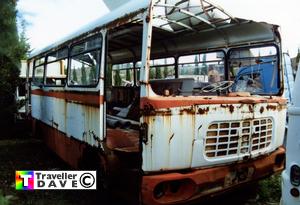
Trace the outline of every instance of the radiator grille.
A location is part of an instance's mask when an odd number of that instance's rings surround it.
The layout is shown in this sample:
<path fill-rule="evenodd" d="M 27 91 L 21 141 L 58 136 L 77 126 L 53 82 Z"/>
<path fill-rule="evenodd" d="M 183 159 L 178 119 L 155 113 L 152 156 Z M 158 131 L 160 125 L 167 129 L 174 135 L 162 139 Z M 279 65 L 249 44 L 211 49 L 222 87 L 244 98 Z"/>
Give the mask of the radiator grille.
<path fill-rule="evenodd" d="M 207 157 L 212 158 L 231 156 L 259 151 L 260 151 L 266 148 L 271 144 L 272 136 L 272 132 L 273 122 L 271 118 L 263 118 L 259 119 L 240 121 L 232 121 L 214 122 L 209 125 L 207 133 L 205 137 L 205 153 Z"/>

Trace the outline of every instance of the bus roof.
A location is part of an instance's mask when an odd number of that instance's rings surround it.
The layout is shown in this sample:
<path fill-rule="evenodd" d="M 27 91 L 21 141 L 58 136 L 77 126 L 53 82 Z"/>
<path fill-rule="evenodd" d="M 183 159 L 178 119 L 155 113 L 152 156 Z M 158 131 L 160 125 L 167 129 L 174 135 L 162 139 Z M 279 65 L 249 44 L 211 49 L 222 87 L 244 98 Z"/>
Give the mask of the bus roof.
<path fill-rule="evenodd" d="M 140 0 L 138 1 L 132 0 L 128 2 L 105 15 L 99 18 L 83 27 L 67 36 L 52 44 L 46 47 L 31 53 L 29 59 L 33 58 L 35 56 L 39 55 L 65 43 L 92 31 L 96 29 L 101 28 L 110 23 L 115 21 L 116 20 L 124 18 L 128 16 L 130 16 L 130 14 L 136 14 L 142 12 L 146 10 L 150 4 L 151 0 Z"/>
<path fill-rule="evenodd" d="M 153 21 L 153 26 L 157 28 L 155 31 L 161 36 L 165 36 L 166 40 L 172 38 L 177 47 L 185 50 L 209 48 L 226 47 L 239 44 L 255 43 L 257 41 L 271 41 L 275 39 L 275 33 L 277 29 L 276 25 L 269 24 L 261 22 L 256 22 L 233 17 L 224 11 L 223 9 L 207 0 L 203 0 L 207 6 L 201 5 L 200 10 L 195 10 L 195 2 L 199 2 L 195 0 L 191 6 L 187 6 L 191 0 L 173 0 L 172 4 L 165 4 L 161 2 L 154 4 L 158 12 Z M 78 30 L 55 43 L 48 46 L 31 54 L 29 58 L 37 57 L 70 44 L 83 38 L 98 32 L 103 28 L 114 28 L 128 22 L 142 22 L 141 18 L 135 19 L 149 7 L 152 0 L 131 0 L 123 4 L 119 7 Z M 188 32 L 190 31 L 195 33 L 191 36 L 186 36 L 187 40 L 183 40 L 182 32 Z M 125 58 L 117 60 L 120 62 L 125 61 L 129 54 L 121 53 Z M 163 52 L 169 55 L 174 48 L 167 48 L 168 52 Z M 195 47 L 195 41 L 198 41 L 198 47 Z M 165 14 L 158 13 L 165 10 Z M 153 50 L 153 53 L 161 55 Z M 181 3 L 183 7 L 178 7 Z M 141 33 L 143 28 L 139 28 Z"/>

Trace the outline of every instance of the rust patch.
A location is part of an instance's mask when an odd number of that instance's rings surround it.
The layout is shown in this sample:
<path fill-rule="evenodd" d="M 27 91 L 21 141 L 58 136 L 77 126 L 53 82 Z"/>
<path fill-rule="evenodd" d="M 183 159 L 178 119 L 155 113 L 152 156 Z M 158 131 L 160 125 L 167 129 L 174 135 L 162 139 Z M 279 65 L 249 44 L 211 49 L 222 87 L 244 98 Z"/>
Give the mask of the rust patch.
<path fill-rule="evenodd" d="M 278 110 L 279 111 L 287 109 L 287 105 L 285 104 L 279 104 L 277 108 Z"/>
<path fill-rule="evenodd" d="M 222 185 L 224 185 L 224 181 L 228 182 L 228 177 L 232 176 L 230 175 L 238 176 L 239 179 L 226 184 L 227 186 L 226 188 L 231 188 L 248 180 L 247 175 L 240 175 L 243 174 L 248 174 L 242 170 L 246 170 L 252 176 L 251 180 L 256 180 L 269 175 L 270 174 L 276 173 L 284 169 L 284 163 L 280 163 L 276 164 L 276 159 L 277 157 L 285 154 L 285 149 L 281 147 L 272 153 L 273 154 L 262 156 L 261 158 L 254 160 L 248 160 L 243 162 L 239 164 L 235 164 L 223 166 L 204 169 L 196 170 L 192 170 L 188 172 L 184 173 L 177 173 L 177 172 L 157 174 L 155 175 L 149 175 L 143 176 L 142 185 L 142 194 L 143 204 L 148 205 L 161 205 L 169 203 L 180 203 L 184 202 L 187 203 L 191 200 L 199 199 L 207 194 L 207 190 L 214 192 L 212 188 L 217 182 L 222 182 Z M 189 188 L 185 187 L 190 196 L 187 200 L 181 197 L 175 197 L 178 195 L 164 195 L 158 199 L 153 197 L 154 189 L 160 184 L 164 182 L 177 181 L 189 178 L 193 182 L 189 184 Z M 192 187 L 204 187 L 204 190 L 196 191 Z M 221 191 L 226 191 L 224 187 Z M 185 184 L 181 184 L 182 186 Z"/>
<path fill-rule="evenodd" d="M 209 111 L 209 107 L 205 107 L 207 108 L 200 108 L 198 109 L 198 113 L 201 115 L 207 114 Z"/>
<path fill-rule="evenodd" d="M 240 100 L 239 103 L 246 104 L 253 104 L 258 103 L 253 99 L 242 99 L 244 100 Z"/>
<path fill-rule="evenodd" d="M 280 111 L 285 110 L 287 108 L 286 104 L 278 104 L 278 106 L 274 105 L 267 105 L 266 108 L 269 112 L 269 110 L 275 111 L 277 110 Z"/>
<path fill-rule="evenodd" d="M 264 111 L 264 109 L 263 105 L 260 109 L 260 110 L 261 115 Z"/>
<path fill-rule="evenodd" d="M 116 128 L 118 129 L 112 129 L 108 128 L 107 131 L 107 135 L 106 144 L 109 149 L 126 152 L 139 152 L 139 132 L 135 130 L 127 130 Z"/>
<path fill-rule="evenodd" d="M 212 98 L 200 97 L 194 98 L 196 97 L 183 97 L 179 96 L 173 97 L 162 97 L 158 96 L 160 97 L 142 97 L 140 101 L 140 107 L 142 108 L 149 103 L 156 109 L 168 108 L 179 107 L 184 107 L 188 106 L 197 105 L 225 104 L 229 105 L 236 104 L 255 104 L 263 102 L 272 103 L 284 103 L 287 101 L 286 100 L 279 97 L 273 98 L 268 100 L 264 98 L 254 97 L 252 99 L 239 97 L 216 97 Z"/>
<path fill-rule="evenodd" d="M 145 104 L 141 110 L 140 109 L 141 115 L 155 115 L 155 110 L 153 106 L 149 103 Z"/>
<path fill-rule="evenodd" d="M 187 114 L 195 114 L 196 112 L 194 106 L 190 106 L 192 107 L 180 109 L 179 113 L 180 111 L 180 115 Z"/>
<path fill-rule="evenodd" d="M 44 96 L 67 100 L 65 101 L 70 102 L 75 102 L 80 104 L 98 107 L 102 104 L 104 103 L 104 96 L 99 95 L 99 92 L 88 92 L 68 91 L 44 91 L 40 89 L 36 89 L 38 90 L 33 90 L 32 93 L 34 95 Z"/>
<path fill-rule="evenodd" d="M 232 105 L 230 105 L 229 108 L 230 113 L 233 113 L 234 111 L 234 106 Z"/>
<path fill-rule="evenodd" d="M 268 111 L 271 110 L 276 111 L 277 110 L 277 106 L 273 105 L 267 105 L 266 108 Z"/>
<path fill-rule="evenodd" d="M 249 112 L 252 113 L 254 112 L 253 105 L 250 105 L 249 103 L 248 109 L 249 107 Z"/>
<path fill-rule="evenodd" d="M 148 103 L 143 106 L 143 107 L 140 111 L 141 115 L 146 116 L 157 116 L 155 115 L 170 116 L 172 114 L 170 108 L 168 108 L 164 110 L 155 110 L 153 106 L 149 103 Z"/>
<path fill-rule="evenodd" d="M 83 154 L 83 150 L 87 147 L 91 147 L 89 145 L 72 137 L 67 137 L 66 134 L 54 128 L 47 125 L 40 121 L 37 121 L 40 133 L 48 147 L 51 149 L 66 162 L 74 168 L 78 168 L 79 166 L 80 158 L 81 160 Z"/>
<path fill-rule="evenodd" d="M 234 106 L 232 105 L 227 105 L 221 104 L 220 107 L 222 108 L 229 109 L 229 112 L 232 114 L 234 111 Z"/>

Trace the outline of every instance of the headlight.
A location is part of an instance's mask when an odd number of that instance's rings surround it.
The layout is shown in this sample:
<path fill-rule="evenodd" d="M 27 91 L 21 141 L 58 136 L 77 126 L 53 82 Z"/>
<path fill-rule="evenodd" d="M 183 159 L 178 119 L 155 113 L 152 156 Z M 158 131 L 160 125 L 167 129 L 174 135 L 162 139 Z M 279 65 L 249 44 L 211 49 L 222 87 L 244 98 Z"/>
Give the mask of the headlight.
<path fill-rule="evenodd" d="M 290 174 L 290 178 L 291 184 L 295 186 L 299 186 L 300 184 L 300 167 L 297 165 L 293 165 L 291 168 Z"/>

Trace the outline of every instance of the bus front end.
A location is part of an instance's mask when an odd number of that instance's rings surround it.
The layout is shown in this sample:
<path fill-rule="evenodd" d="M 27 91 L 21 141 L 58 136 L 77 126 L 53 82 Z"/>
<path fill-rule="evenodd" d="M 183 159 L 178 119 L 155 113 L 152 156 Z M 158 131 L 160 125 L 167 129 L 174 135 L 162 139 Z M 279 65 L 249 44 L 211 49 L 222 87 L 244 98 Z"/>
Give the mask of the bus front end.
<path fill-rule="evenodd" d="M 285 150 L 283 146 L 286 117 L 286 100 L 282 96 L 283 87 L 281 63 L 281 48 L 280 37 L 277 26 L 269 24 L 238 19 L 233 19 L 224 26 L 214 29 L 200 30 L 201 26 L 188 24 L 196 31 L 182 31 L 178 29 L 179 25 L 171 22 L 170 27 L 175 31 L 181 31 L 172 33 L 161 30 L 162 26 L 157 25 L 155 12 L 157 7 L 165 7 L 158 4 L 149 11 L 152 16 L 144 21 L 144 35 L 141 74 L 141 97 L 140 102 L 141 120 L 142 168 L 143 172 L 142 183 L 142 199 L 144 204 L 173 204 L 190 202 L 205 196 L 225 191 L 246 183 L 261 179 L 283 170 L 285 158 Z M 178 17 L 173 13 L 182 12 L 177 7 L 167 13 L 167 17 Z M 161 36 L 165 36 L 165 41 L 159 41 Z M 183 24 L 184 20 L 176 20 Z"/>

